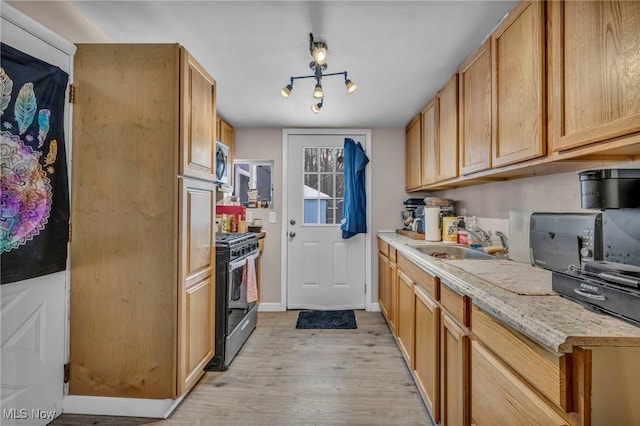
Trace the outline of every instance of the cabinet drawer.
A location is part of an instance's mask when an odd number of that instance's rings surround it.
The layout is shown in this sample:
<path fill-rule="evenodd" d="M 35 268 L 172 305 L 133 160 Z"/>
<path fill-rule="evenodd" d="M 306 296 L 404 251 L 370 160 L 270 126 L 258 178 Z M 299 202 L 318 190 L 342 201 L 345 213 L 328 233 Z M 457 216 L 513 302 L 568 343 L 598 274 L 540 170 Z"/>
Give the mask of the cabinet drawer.
<path fill-rule="evenodd" d="M 471 393 L 472 397 L 471 410 L 472 424 L 481 425 L 564 425 L 572 423 L 566 420 L 550 405 L 540 397 L 514 374 L 497 358 L 477 341 L 473 341 L 471 359 Z"/>
<path fill-rule="evenodd" d="M 390 246 L 386 242 L 379 238 L 378 239 L 378 250 L 382 253 L 387 257 L 389 256 L 389 250 Z"/>
<path fill-rule="evenodd" d="M 440 296 L 439 285 L 439 280 L 437 277 L 433 277 L 410 261 L 401 255 L 398 255 L 398 268 L 404 272 L 412 281 L 418 285 L 431 297 L 435 300 L 439 300 Z"/>
<path fill-rule="evenodd" d="M 467 327 L 470 325 L 470 306 L 469 297 L 460 295 L 449 288 L 445 285 L 440 285 L 440 301 L 445 310 L 461 324 Z"/>
<path fill-rule="evenodd" d="M 392 262 L 397 262 L 397 250 L 394 248 L 390 246 L 389 247 L 389 260 Z"/>
<path fill-rule="evenodd" d="M 552 401 L 567 412 L 572 410 L 572 401 L 570 393 L 571 375 L 571 360 L 569 354 L 557 354 L 547 350 L 516 331 L 502 324 L 474 305 L 472 332 L 479 340 L 532 385 Z"/>

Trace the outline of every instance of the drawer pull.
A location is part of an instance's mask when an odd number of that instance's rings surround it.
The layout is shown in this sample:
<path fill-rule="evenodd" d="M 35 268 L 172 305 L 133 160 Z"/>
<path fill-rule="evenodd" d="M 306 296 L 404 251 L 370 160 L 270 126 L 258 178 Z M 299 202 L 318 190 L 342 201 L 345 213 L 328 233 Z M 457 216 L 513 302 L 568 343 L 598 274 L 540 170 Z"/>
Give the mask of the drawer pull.
<path fill-rule="evenodd" d="M 598 294 L 591 293 L 583 290 L 581 289 L 576 288 L 575 290 L 574 288 L 574 292 L 581 296 L 600 301 L 604 301 L 606 300 L 606 296 Z"/>

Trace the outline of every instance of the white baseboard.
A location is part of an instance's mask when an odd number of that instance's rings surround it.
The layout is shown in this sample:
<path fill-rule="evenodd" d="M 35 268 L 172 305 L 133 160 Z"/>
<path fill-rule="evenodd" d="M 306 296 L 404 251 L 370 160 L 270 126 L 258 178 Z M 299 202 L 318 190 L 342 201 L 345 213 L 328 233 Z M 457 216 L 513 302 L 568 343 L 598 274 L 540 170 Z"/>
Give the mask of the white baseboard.
<path fill-rule="evenodd" d="M 369 309 L 369 311 L 374 312 L 381 312 L 381 308 L 379 304 L 380 303 L 372 303 Z"/>
<path fill-rule="evenodd" d="M 280 303 L 259 303 L 258 310 L 260 312 L 284 312 L 286 311 L 286 307 Z"/>
<path fill-rule="evenodd" d="M 104 397 L 86 396 L 68 395 L 63 398 L 63 412 L 75 414 L 102 415 L 159 418 L 166 419 L 180 403 L 187 394 L 187 392 L 177 399 L 152 399 L 130 398 Z"/>

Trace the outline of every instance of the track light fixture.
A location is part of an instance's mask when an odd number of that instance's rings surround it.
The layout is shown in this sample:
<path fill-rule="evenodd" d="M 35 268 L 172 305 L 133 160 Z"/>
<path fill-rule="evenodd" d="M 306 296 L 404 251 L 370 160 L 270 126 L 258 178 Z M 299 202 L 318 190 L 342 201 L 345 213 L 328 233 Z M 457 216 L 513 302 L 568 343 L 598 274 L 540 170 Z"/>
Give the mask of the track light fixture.
<path fill-rule="evenodd" d="M 347 71 L 323 74 L 327 67 L 326 61 L 328 53 L 328 49 L 326 43 L 322 41 L 314 41 L 313 34 L 310 32 L 309 51 L 313 59 L 309 65 L 310 69 L 313 71 L 313 75 L 301 76 L 294 76 L 290 77 L 290 83 L 281 89 L 281 95 L 285 98 L 289 98 L 293 89 L 294 80 L 300 79 L 313 78 L 317 81 L 313 93 L 314 99 L 320 99 L 319 103 L 312 105 L 311 110 L 318 115 L 323 105 L 324 97 L 324 91 L 322 85 L 322 78 L 330 76 L 340 75 L 344 76 L 345 85 L 347 93 L 350 94 L 356 91 L 358 86 L 348 79 Z"/>

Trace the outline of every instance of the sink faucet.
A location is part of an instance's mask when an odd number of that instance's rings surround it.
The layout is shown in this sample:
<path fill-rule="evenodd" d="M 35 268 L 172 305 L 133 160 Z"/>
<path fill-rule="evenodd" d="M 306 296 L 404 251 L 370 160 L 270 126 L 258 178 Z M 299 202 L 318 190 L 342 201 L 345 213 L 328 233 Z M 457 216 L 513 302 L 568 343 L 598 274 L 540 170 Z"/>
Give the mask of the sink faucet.
<path fill-rule="evenodd" d="M 502 247 L 503 246 L 505 254 L 506 253 L 508 253 L 509 246 L 508 244 L 508 240 L 507 236 L 503 233 L 499 231 L 496 231 L 495 234 L 498 238 L 499 237 Z"/>

